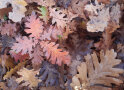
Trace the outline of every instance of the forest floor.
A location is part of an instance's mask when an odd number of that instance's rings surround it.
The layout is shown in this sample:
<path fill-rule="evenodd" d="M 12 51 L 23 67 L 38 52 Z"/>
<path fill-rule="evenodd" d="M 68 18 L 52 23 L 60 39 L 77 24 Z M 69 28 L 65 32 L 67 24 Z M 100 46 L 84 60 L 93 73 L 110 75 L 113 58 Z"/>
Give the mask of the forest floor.
<path fill-rule="evenodd" d="M 124 0 L 0 0 L 0 51 L 1 49 L 0 58 L 0 90 L 124 90 Z"/>

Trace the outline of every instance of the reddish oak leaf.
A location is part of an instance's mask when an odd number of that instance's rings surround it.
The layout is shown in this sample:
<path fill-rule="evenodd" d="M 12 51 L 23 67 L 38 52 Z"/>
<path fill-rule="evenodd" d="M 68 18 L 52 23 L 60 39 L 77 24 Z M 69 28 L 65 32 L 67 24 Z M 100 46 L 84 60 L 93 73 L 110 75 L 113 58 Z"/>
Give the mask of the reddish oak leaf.
<path fill-rule="evenodd" d="M 29 58 L 29 54 L 26 54 L 22 55 L 21 52 L 17 53 L 10 51 L 11 56 L 14 57 L 14 58 L 17 63 L 18 60 L 22 61 L 28 59 Z"/>
<path fill-rule="evenodd" d="M 71 59 L 68 52 L 61 50 L 63 49 L 58 49 L 58 44 L 53 43 L 55 42 L 50 42 L 52 43 L 42 41 L 40 44 L 43 49 L 43 52 L 45 52 L 45 55 L 48 60 L 49 58 L 49 61 L 53 64 L 58 64 L 60 67 L 63 61 L 64 65 L 65 64 L 69 65 L 70 63 L 70 59 Z"/>
<path fill-rule="evenodd" d="M 32 55 L 31 53 L 32 63 L 33 65 L 37 65 L 41 64 L 41 63 L 43 60 L 42 55 L 43 57 L 43 53 L 42 53 L 40 45 L 37 45 L 34 49 L 34 51 Z"/>
<path fill-rule="evenodd" d="M 27 54 L 31 55 L 31 50 L 32 52 L 33 46 L 34 48 L 37 42 L 35 39 L 35 42 L 32 38 L 28 38 L 25 36 L 21 37 L 17 37 L 16 40 L 17 42 L 13 44 L 12 48 L 11 46 L 12 51 L 18 53 L 22 51 L 22 55 L 29 53 Z"/>
<path fill-rule="evenodd" d="M 41 36 L 40 35 L 43 31 L 43 24 L 38 17 L 37 19 L 36 16 L 37 15 L 31 15 L 27 20 L 29 21 L 25 23 L 27 25 L 25 26 L 31 29 L 25 29 L 26 34 L 27 33 L 31 33 L 30 37 L 33 37 L 37 39 Z"/>

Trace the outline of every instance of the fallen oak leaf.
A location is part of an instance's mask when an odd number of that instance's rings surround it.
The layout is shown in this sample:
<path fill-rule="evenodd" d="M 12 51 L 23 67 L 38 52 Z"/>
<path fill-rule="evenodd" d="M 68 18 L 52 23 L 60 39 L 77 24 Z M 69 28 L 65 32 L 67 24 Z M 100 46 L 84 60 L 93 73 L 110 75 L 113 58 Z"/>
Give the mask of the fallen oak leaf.
<path fill-rule="evenodd" d="M 75 90 L 82 89 L 80 90 L 88 89 L 92 89 L 92 87 L 97 85 L 98 84 L 100 85 L 111 86 L 112 82 L 113 83 L 117 85 L 121 84 L 122 82 L 123 81 L 117 78 L 119 75 L 120 74 L 124 72 L 124 70 L 118 68 L 114 68 L 114 66 L 119 64 L 122 61 L 118 59 L 116 59 L 117 54 L 113 49 L 111 50 L 106 50 L 105 55 L 102 50 L 100 53 L 100 63 L 97 56 L 95 52 L 93 54 L 85 56 L 85 58 L 86 62 L 82 62 L 80 66 L 77 67 L 77 69 L 79 73 L 80 74 L 76 74 L 72 79 L 72 81 L 71 85 L 74 89 Z M 102 86 L 101 87 L 102 89 Z"/>
<path fill-rule="evenodd" d="M 21 77 L 16 79 L 17 83 L 21 83 L 24 79 L 25 83 L 22 83 L 23 86 L 25 86 L 29 85 L 30 88 L 38 86 L 38 84 L 40 81 L 36 76 L 35 78 L 36 74 L 40 71 L 36 70 L 38 71 L 30 70 L 29 70 L 25 68 L 21 69 L 21 70 L 17 72 L 20 76 L 21 74 Z"/>
<path fill-rule="evenodd" d="M 26 63 L 28 61 L 23 61 L 25 62 L 22 62 L 17 65 L 9 71 L 4 75 L 3 80 L 10 78 L 12 75 L 13 74 L 18 70 L 22 68 Z"/>

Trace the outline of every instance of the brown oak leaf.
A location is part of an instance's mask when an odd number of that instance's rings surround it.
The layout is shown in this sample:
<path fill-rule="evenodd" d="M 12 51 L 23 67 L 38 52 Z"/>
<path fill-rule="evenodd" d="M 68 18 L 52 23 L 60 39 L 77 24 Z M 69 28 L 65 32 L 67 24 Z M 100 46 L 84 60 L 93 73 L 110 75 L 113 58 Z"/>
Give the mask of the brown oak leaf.
<path fill-rule="evenodd" d="M 112 83 L 118 85 L 122 83 L 122 80 L 121 80 L 116 77 L 120 76 L 118 75 L 124 72 L 122 69 L 116 68 L 114 66 L 119 64 L 122 61 L 118 59 L 116 59 L 117 53 L 112 49 L 113 50 L 108 50 L 104 53 L 102 50 L 100 53 L 100 62 L 95 52 L 93 54 L 89 55 L 89 54 L 86 56 L 85 57 L 86 62 L 82 62 L 80 66 L 77 67 L 77 69 L 79 73 L 80 74 L 76 74 L 72 79 L 72 81 L 71 85 L 74 89 L 75 90 L 98 90 L 100 89 L 96 89 L 93 87 L 99 84 L 99 85 L 112 86 L 111 85 Z M 101 90 L 103 87 L 101 86 Z"/>

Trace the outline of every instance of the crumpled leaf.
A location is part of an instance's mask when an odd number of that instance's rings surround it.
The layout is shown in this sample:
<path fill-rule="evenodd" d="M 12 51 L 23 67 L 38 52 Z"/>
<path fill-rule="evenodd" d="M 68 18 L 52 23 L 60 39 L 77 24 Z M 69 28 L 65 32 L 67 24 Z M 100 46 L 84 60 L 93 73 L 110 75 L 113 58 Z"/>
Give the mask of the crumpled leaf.
<path fill-rule="evenodd" d="M 34 48 L 37 42 L 33 42 L 35 41 L 31 38 L 28 38 L 25 36 L 22 37 L 16 37 L 16 43 L 13 43 L 13 46 L 11 47 L 12 51 L 17 53 L 22 52 L 21 54 L 23 55 L 29 53 L 27 54 L 31 55 L 31 50 L 32 52 L 33 46 Z"/>
<path fill-rule="evenodd" d="M 37 39 L 41 38 L 40 37 L 40 35 L 43 31 L 43 22 L 41 22 L 39 18 L 37 18 L 35 17 L 37 16 L 32 14 L 27 20 L 29 21 L 25 23 L 27 25 L 25 26 L 31 29 L 25 29 L 25 32 L 29 34 L 31 33 L 32 34 L 28 37 L 35 37 Z"/>
<path fill-rule="evenodd" d="M 90 89 L 94 86 L 100 84 L 100 85 L 111 86 L 111 83 L 113 83 L 117 85 L 118 85 L 123 82 L 121 81 L 123 80 L 121 80 L 116 77 L 120 76 L 118 75 L 124 72 L 124 70 L 118 68 L 114 68 L 114 66 L 119 64 L 122 61 L 118 59 L 116 59 L 117 54 L 113 49 L 111 50 L 107 50 L 104 55 L 103 51 L 100 52 L 100 58 L 101 60 L 99 61 L 97 56 L 95 52 L 93 54 L 85 56 L 86 62 L 82 62 L 80 66 L 77 67 L 77 69 L 79 73 L 80 74 L 76 74 L 72 79 L 72 81 L 71 86 L 76 90 L 80 89 L 78 90 Z"/>
<path fill-rule="evenodd" d="M 53 64 L 58 64 L 60 67 L 62 63 L 65 64 L 69 65 L 70 63 L 71 58 L 70 57 L 67 51 L 62 51 L 62 49 L 58 49 L 58 44 L 56 44 L 53 42 L 49 43 L 48 41 L 46 42 L 42 41 L 41 43 L 40 41 L 41 48 L 43 48 L 43 52 L 44 52 L 47 59 L 49 59 L 49 61 Z"/>
<path fill-rule="evenodd" d="M 25 68 L 21 69 L 21 70 L 17 72 L 20 76 L 21 74 L 21 77 L 16 79 L 17 83 L 21 83 L 24 79 L 25 83 L 22 83 L 23 86 L 28 86 L 28 84 L 30 88 L 33 87 L 35 87 L 39 85 L 37 84 L 41 81 L 36 77 L 35 77 L 38 72 L 39 71 L 29 70 Z"/>
<path fill-rule="evenodd" d="M 46 61 L 45 60 L 42 64 L 42 66 L 39 72 L 39 73 L 38 77 L 43 81 L 39 83 L 39 86 L 53 86 L 54 84 L 54 86 L 59 84 L 59 73 L 57 69 L 58 68 L 57 65 L 53 65 Z"/>

